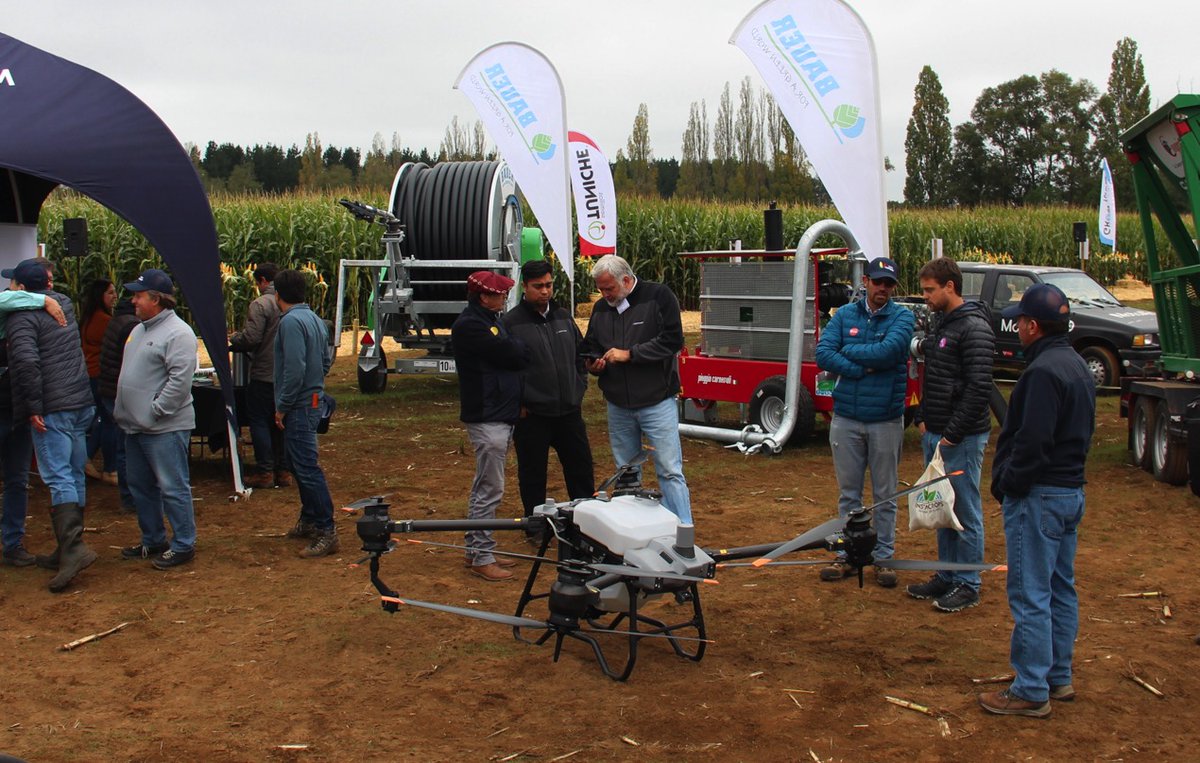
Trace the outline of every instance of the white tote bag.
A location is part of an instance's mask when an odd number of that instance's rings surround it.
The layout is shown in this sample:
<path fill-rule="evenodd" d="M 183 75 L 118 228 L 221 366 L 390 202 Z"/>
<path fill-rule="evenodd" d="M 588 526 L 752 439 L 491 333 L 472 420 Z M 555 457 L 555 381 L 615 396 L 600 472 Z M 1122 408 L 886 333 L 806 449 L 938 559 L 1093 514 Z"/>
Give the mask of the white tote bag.
<path fill-rule="evenodd" d="M 962 533 L 963 529 L 954 512 L 955 494 L 949 480 L 941 480 L 909 495 L 909 530 L 951 528 Z M 932 459 L 918 481 L 918 484 L 944 477 L 946 473 L 939 444 Z"/>

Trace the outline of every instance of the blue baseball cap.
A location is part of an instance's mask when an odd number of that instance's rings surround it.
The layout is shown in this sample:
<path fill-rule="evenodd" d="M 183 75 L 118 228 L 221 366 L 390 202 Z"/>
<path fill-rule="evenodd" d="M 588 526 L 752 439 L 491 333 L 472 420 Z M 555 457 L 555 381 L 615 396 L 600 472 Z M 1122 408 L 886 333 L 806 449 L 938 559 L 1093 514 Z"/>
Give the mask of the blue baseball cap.
<path fill-rule="evenodd" d="M 887 278 L 898 283 L 898 265 L 892 260 L 885 257 L 881 257 L 870 261 L 867 265 L 866 272 L 866 276 L 871 279 Z"/>
<path fill-rule="evenodd" d="M 30 258 L 23 261 L 13 268 L 0 271 L 0 277 L 13 280 L 30 290 L 39 290 L 46 289 L 49 284 L 49 273 L 52 266 L 48 260 L 41 258 Z"/>
<path fill-rule="evenodd" d="M 172 295 L 174 291 L 174 286 L 172 280 L 162 269 L 147 269 L 140 275 L 136 281 L 123 284 L 126 290 L 133 292 L 152 290 L 165 294 Z"/>
<path fill-rule="evenodd" d="M 1037 282 L 1025 290 L 1019 303 L 1006 308 L 1001 312 L 1004 318 L 1013 319 L 1023 315 L 1036 321 L 1050 322 L 1070 319 L 1070 303 L 1064 293 L 1055 285 Z"/>

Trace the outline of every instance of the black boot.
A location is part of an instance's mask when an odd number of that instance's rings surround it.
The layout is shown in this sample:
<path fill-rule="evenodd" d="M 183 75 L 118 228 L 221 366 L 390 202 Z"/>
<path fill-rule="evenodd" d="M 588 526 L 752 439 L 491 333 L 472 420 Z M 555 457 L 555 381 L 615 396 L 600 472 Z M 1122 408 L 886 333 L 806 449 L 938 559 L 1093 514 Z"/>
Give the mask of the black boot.
<path fill-rule="evenodd" d="M 75 503 L 64 503 L 51 508 L 54 529 L 59 545 L 59 573 L 49 582 L 49 590 L 56 593 L 65 590 L 77 574 L 97 560 L 97 555 L 83 541 L 83 510 Z"/>

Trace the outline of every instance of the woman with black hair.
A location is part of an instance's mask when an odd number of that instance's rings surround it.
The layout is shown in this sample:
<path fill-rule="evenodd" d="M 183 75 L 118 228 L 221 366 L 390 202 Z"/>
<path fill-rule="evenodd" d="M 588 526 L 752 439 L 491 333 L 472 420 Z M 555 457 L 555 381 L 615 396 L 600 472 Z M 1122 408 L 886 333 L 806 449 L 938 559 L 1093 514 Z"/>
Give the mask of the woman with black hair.
<path fill-rule="evenodd" d="M 101 278 L 90 283 L 83 295 L 81 317 L 81 337 L 91 388 L 95 401 L 97 416 L 88 431 L 87 452 L 89 460 L 85 465 L 85 474 L 94 479 L 100 479 L 109 484 L 117 485 L 115 453 L 116 443 L 116 426 L 101 404 L 98 388 L 100 372 L 100 353 L 104 335 L 112 316 L 117 299 L 116 288 L 112 281 Z M 102 451 L 103 471 L 97 470 L 91 461 L 97 450 Z"/>

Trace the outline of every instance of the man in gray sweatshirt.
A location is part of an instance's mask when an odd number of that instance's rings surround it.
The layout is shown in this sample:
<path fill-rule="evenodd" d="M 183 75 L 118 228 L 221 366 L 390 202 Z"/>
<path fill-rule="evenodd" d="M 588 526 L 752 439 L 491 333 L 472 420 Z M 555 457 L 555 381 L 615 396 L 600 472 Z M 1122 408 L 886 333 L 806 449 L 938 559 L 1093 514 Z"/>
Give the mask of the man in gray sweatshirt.
<path fill-rule="evenodd" d="M 197 340 L 191 328 L 175 312 L 174 284 L 163 270 L 148 269 L 134 282 L 123 285 L 131 292 L 136 316 L 142 321 L 129 334 L 118 381 L 114 413 L 115 421 L 126 434 L 126 469 L 142 535 L 140 543 L 121 550 L 125 559 L 151 558 L 154 567 L 163 571 L 193 560 L 196 532 L 188 462 L 188 441 L 195 424 L 191 385 L 197 362 Z M 171 525 L 173 536 L 168 544 L 164 513 Z"/>

